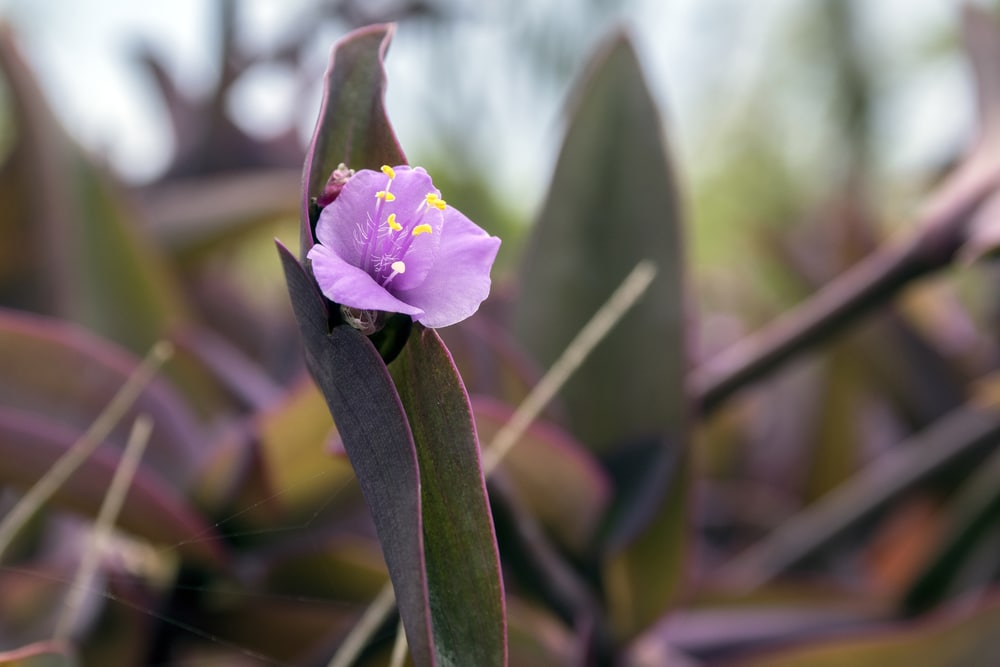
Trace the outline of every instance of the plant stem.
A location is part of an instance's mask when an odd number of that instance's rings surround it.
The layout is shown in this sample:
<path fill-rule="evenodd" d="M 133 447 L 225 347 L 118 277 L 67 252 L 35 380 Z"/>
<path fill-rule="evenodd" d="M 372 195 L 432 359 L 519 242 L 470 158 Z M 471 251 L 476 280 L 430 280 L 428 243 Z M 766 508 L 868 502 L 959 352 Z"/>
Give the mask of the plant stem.
<path fill-rule="evenodd" d="M 610 297 L 585 325 L 493 438 L 490 444 L 482 450 L 484 479 L 488 479 L 526 430 L 595 347 L 645 292 L 657 273 L 657 268 L 651 260 L 641 260 L 633 269 Z M 351 667 L 367 641 L 394 609 L 395 598 L 391 584 L 386 584 L 341 645 L 327 667 Z"/>
<path fill-rule="evenodd" d="M 106 545 L 113 529 L 152 432 L 152 419 L 147 415 L 140 415 L 135 421 L 122 457 L 116 469 L 94 524 L 93 532 L 82 556 L 67 599 L 58 619 L 53 639 L 57 641 L 69 641 L 79 618 Z"/>
<path fill-rule="evenodd" d="M 327 667 L 349 667 L 353 665 L 369 640 L 395 608 L 395 595 L 391 584 L 386 584 L 367 608 L 361 618 L 348 634 L 329 663 Z"/>
<path fill-rule="evenodd" d="M 407 654 L 407 650 L 408 646 L 403 625 L 401 622 L 398 624 L 396 636 L 390 661 L 390 667 L 403 667 Z"/>

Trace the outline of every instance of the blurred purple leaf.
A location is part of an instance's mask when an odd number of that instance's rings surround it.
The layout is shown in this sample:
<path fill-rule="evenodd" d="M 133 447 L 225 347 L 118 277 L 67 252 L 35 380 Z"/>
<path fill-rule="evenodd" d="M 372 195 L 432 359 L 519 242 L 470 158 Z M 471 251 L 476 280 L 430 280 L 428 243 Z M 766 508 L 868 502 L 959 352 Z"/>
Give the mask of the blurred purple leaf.
<path fill-rule="evenodd" d="M 792 517 L 785 519 L 773 532 L 743 552 L 714 574 L 714 579 L 744 589 L 752 589 L 778 576 L 828 546 L 847 532 L 919 486 L 955 473 L 956 469 L 976 466 L 995 449 L 1000 433 L 1000 415 L 996 410 L 970 405 L 955 410 L 925 429 L 884 454 L 819 500 Z"/>
<path fill-rule="evenodd" d="M 192 180 L 207 174 L 293 166 L 301 162 L 302 150 L 295 127 L 288 127 L 279 135 L 265 141 L 250 136 L 234 122 L 226 106 L 235 83 L 260 58 L 244 53 L 240 46 L 237 34 L 239 20 L 238 11 L 243 3 L 225 0 L 214 4 L 217 11 L 219 78 L 209 94 L 196 97 L 184 93 L 171 76 L 157 54 L 141 43 L 135 57 L 151 76 L 163 99 L 173 130 L 175 149 L 173 161 L 165 178 L 172 180 Z M 307 41 L 309 36 L 304 30 L 299 41 Z M 279 60 L 282 54 L 278 53 L 273 56 Z M 315 29 L 315 23 L 307 27 Z"/>
<path fill-rule="evenodd" d="M 342 638 L 357 620 L 357 611 L 341 602 L 321 600 L 310 594 L 306 600 L 266 594 L 243 596 L 234 601 L 219 606 L 199 619 L 197 627 L 199 634 L 212 638 L 210 642 L 197 641 L 187 632 L 174 639 L 174 644 L 189 646 L 183 651 L 174 646 L 171 651 L 176 657 L 168 664 L 177 665 L 251 666 L 264 665 L 322 665 L 336 642 Z"/>
<path fill-rule="evenodd" d="M 501 667 L 507 666 L 507 634 L 504 595 L 498 551 L 480 459 L 479 444 L 467 393 L 446 347 L 434 330 L 416 324 L 406 346 L 390 368 L 413 431 L 420 471 L 424 541 L 435 650 L 439 665 Z"/>
<path fill-rule="evenodd" d="M 117 523 L 124 529 L 168 548 L 218 564 L 226 560 L 219 537 L 199 512 L 162 477 L 144 465 L 136 474 Z M 28 490 L 83 433 L 55 424 L 47 418 L 0 406 L 0 460 L 17 464 L 0 466 L 0 482 Z M 120 458 L 117 452 L 106 447 L 97 451 L 55 494 L 54 500 L 65 509 L 96 516 Z"/>
<path fill-rule="evenodd" d="M 1000 565 L 997 561 L 996 548 L 1000 531 L 1000 451 L 996 451 L 957 491 L 946 510 L 944 533 L 925 564 L 913 579 L 901 602 L 903 611 L 910 614 L 923 613 L 942 603 L 945 599 L 983 587 L 1000 575 Z"/>
<path fill-rule="evenodd" d="M 682 582 L 687 528 L 686 503 L 688 402 L 684 390 L 686 359 L 680 205 L 664 134 L 660 110 L 648 89 L 629 36 L 619 31 L 598 51 L 574 94 L 568 129 L 545 204 L 536 225 L 521 275 L 521 295 L 513 308 L 517 338 L 543 367 L 550 366 L 577 332 L 640 260 L 651 258 L 660 271 L 645 295 L 580 367 L 562 391 L 570 432 L 604 460 L 616 481 L 615 504 L 610 513 L 605 541 L 605 578 L 612 622 L 619 637 L 632 635 L 650 623 L 668 607 Z"/>
<path fill-rule="evenodd" d="M 546 422 L 535 422 L 503 459 L 502 468 L 510 478 L 513 487 L 527 509 L 567 548 L 581 556 L 590 545 L 611 501 L 611 483 L 607 474 L 588 451 L 558 427 Z M 482 441 L 488 443 L 504 423 L 510 419 L 513 409 L 500 402 L 483 397 L 474 397 L 472 402 L 478 431 Z"/>
<path fill-rule="evenodd" d="M 879 631 L 863 631 L 852 636 L 813 642 L 760 655 L 728 664 L 741 667 L 886 667 L 890 665 L 912 665 L 922 667 L 984 667 L 995 664 L 1000 654 L 1000 635 L 995 631 L 1000 624 L 1000 603 L 994 594 L 980 604 L 962 604 L 950 609 L 943 609 L 933 617 L 915 623 L 901 623 Z"/>
<path fill-rule="evenodd" d="M 10 650 L 0 651 L 0 666 L 5 667 L 77 667 L 80 663 L 72 648 L 63 643 L 52 640 L 47 640 Z"/>
<path fill-rule="evenodd" d="M 819 600 L 811 606 L 773 605 L 764 606 L 742 605 L 737 607 L 682 610 L 673 612 L 632 645 L 630 652 L 637 656 L 659 653 L 664 646 L 700 660 L 716 662 L 777 646 L 785 646 L 838 635 L 849 629 L 874 629 L 875 616 L 870 612 L 839 608 L 828 600 Z M 650 664 L 637 660 L 637 664 Z"/>
<path fill-rule="evenodd" d="M 479 313 L 456 325 L 438 331 L 452 356 L 470 395 L 481 395 L 494 397 L 510 405 L 518 405 L 541 377 L 540 371 L 517 345 L 506 330 L 502 328 L 480 309 Z M 495 295 L 484 304 L 487 309 Z"/>
<path fill-rule="evenodd" d="M 270 548 L 260 555 L 261 563 L 268 589 L 282 595 L 326 598 L 363 605 L 371 601 L 388 581 L 380 547 L 375 537 L 339 531 L 319 541 L 315 536 L 295 542 L 287 542 L 276 549 Z"/>
<path fill-rule="evenodd" d="M 332 489 L 341 488 L 353 482 L 354 474 L 345 460 L 328 454 L 328 443 L 333 439 L 340 440 L 323 397 L 314 383 L 303 377 L 304 382 L 295 383 L 282 401 L 256 416 L 256 422 L 260 443 L 260 453 L 264 460 L 268 478 L 272 481 L 276 489 L 282 489 L 281 500 L 283 507 L 294 515 L 299 515 L 319 502 L 328 500 Z"/>
<path fill-rule="evenodd" d="M 30 412 L 78 433 L 86 429 L 138 365 L 140 360 L 126 351 L 70 323 L 25 313 L 0 309 L 0 405 Z M 112 432 L 111 440 L 123 446 L 129 425 L 139 413 L 148 413 L 156 424 L 145 459 L 159 474 L 182 490 L 190 485 L 204 455 L 207 435 L 188 405 L 167 381 L 158 378 L 143 393 L 126 416 L 125 422 Z"/>
<path fill-rule="evenodd" d="M 0 217 L 0 228 L 4 235 L 3 247 L 17 251 L 8 269 L 0 273 L 0 303 L 75 320 L 135 350 L 143 352 L 185 317 L 178 285 L 137 224 L 137 212 L 127 206 L 109 178 L 93 166 L 59 126 L 7 30 L 0 30 L 0 65 L 11 93 L 16 134 L 14 146 L 0 177 L 0 197 L 5 202 Z"/>
<path fill-rule="evenodd" d="M 939 190 L 927 207 L 932 211 L 947 210 L 961 204 L 963 199 L 978 196 L 986 200 L 971 211 L 972 217 L 962 229 L 960 256 L 969 261 L 994 252 L 1000 240 L 997 218 L 997 192 L 1000 185 L 1000 161 L 997 156 L 1000 145 L 1000 28 L 993 13 L 983 8 L 967 3 L 962 5 L 962 26 L 965 49 L 972 68 L 978 105 L 978 136 L 960 166 Z M 943 225 L 937 225 L 937 235 L 949 232 Z"/>
<path fill-rule="evenodd" d="M 294 218 L 297 214 L 296 202 L 301 189 L 301 173 L 295 169 L 287 168 L 212 175 L 192 180 L 157 183 L 139 191 L 139 199 L 148 219 L 150 230 L 160 244 L 170 249 L 172 253 L 188 256 L 230 243 L 257 227 L 280 218 Z"/>
<path fill-rule="evenodd" d="M 576 667 L 581 664 L 580 657 L 583 651 L 579 639 L 570 630 L 543 608 L 516 597 L 508 597 L 507 603 L 510 649 L 510 663 L 518 667 Z"/>

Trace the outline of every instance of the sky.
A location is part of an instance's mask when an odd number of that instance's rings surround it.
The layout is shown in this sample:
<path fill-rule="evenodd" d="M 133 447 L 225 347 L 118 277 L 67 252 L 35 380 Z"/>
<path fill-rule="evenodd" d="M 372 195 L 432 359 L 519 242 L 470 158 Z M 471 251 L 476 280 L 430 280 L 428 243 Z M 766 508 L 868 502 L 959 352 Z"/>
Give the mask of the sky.
<path fill-rule="evenodd" d="M 782 54 L 776 47 L 796 12 L 809 0 L 626 0 L 620 4 L 590 0 L 552 0 L 512 3 L 500 0 L 461 3 L 452 48 L 460 57 L 439 63 L 422 31 L 398 30 L 388 58 L 388 109 L 404 147 L 427 145 L 429 124 L 423 110 L 442 104 L 435 89 L 465 97 L 488 129 L 469 138 L 495 169 L 501 191 L 525 193 L 530 202 L 538 199 L 558 145 L 564 99 L 573 75 L 563 76 L 545 91 L 526 84 L 516 65 L 518 42 L 509 35 L 558 24 L 579 43 L 569 47 L 579 70 L 589 49 L 619 21 L 633 33 L 651 86 L 665 108 L 665 121 L 682 162 L 696 164 L 707 143 L 738 119 L 742 103 Z M 160 107 L 151 82 L 129 60 L 137 44 L 144 43 L 161 56 L 188 92 L 207 91 L 216 76 L 214 1 L 133 2 L 125 0 L 0 0 L 0 15 L 14 25 L 20 44 L 64 124 L 84 145 L 101 154 L 130 182 L 152 180 L 168 163 L 171 147 L 166 114 Z M 867 49 L 887 72 L 885 118 L 881 133 L 889 164 L 902 169 L 919 168 L 949 150 L 967 132 L 972 106 L 957 101 L 943 109 L 938 101 L 965 98 L 966 73 L 957 61 L 922 69 L 919 78 L 906 74 L 906 59 L 958 20 L 956 0 L 880 0 L 861 4 L 871 33 Z M 293 120 L 308 135 L 320 94 L 302 96 L 280 69 L 259 68 L 239 84 L 229 102 L 240 125 L 262 137 L 271 134 Z M 272 49 L 301 17 L 311 0 L 240 0 L 241 40 L 255 50 Z M 310 65 L 320 74 L 337 33 L 331 32 L 310 45 Z M 574 8 L 582 1 L 594 3 L 601 21 L 588 20 Z"/>

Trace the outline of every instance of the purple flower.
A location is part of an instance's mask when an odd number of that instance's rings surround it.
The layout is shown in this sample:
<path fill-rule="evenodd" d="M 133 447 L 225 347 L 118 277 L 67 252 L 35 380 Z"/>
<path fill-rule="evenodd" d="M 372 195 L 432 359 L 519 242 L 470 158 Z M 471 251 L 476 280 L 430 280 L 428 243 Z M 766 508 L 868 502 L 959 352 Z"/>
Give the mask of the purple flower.
<path fill-rule="evenodd" d="M 308 253 L 317 282 L 325 296 L 341 306 L 350 321 L 372 321 L 377 311 L 407 314 L 425 326 L 434 328 L 452 325 L 472 315 L 490 292 L 490 270 L 501 240 L 488 234 L 455 209 L 447 205 L 425 171 L 420 168 L 382 166 L 381 173 L 363 169 L 348 179 L 336 198 L 321 211 L 316 230 L 317 243 Z"/>

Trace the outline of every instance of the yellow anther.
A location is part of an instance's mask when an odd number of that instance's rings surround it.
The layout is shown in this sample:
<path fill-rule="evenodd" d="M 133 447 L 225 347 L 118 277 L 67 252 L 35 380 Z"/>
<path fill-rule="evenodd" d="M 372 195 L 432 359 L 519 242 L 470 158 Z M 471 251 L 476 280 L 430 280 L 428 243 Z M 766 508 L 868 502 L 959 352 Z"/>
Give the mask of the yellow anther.
<path fill-rule="evenodd" d="M 395 178 L 395 174 L 394 170 L 391 166 L 387 165 L 383 165 L 380 170 L 391 180 Z"/>
<path fill-rule="evenodd" d="M 387 221 L 388 225 L 392 230 L 397 232 L 402 230 L 402 226 L 396 221 L 396 215 L 397 214 L 393 213 L 388 216 Z"/>
<path fill-rule="evenodd" d="M 387 202 L 391 202 L 395 200 L 395 195 L 385 190 L 376 192 L 376 197 L 383 200 Z"/>
<path fill-rule="evenodd" d="M 406 265 L 401 259 L 392 263 L 391 266 L 392 270 L 396 273 L 401 274 L 405 273 L 406 269 Z"/>
<path fill-rule="evenodd" d="M 424 233 L 432 233 L 432 228 L 430 224 L 423 223 L 425 224 L 416 225 L 412 231 L 412 235 L 415 237 L 420 235 Z"/>
<path fill-rule="evenodd" d="M 441 199 L 438 194 L 431 192 L 433 193 L 428 193 L 425 197 L 425 201 L 427 205 L 431 206 L 439 210 L 443 210 L 446 208 L 446 204 L 445 200 Z"/>

